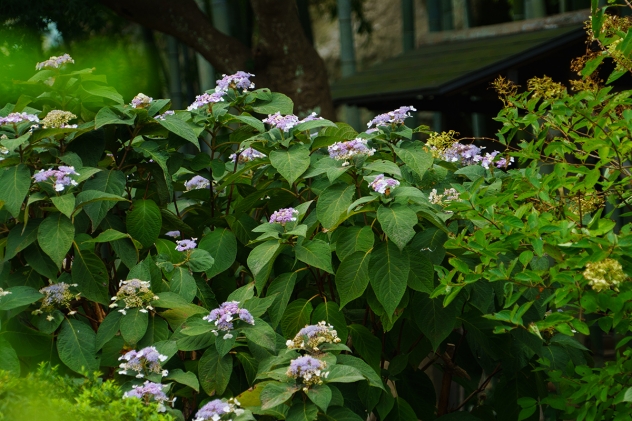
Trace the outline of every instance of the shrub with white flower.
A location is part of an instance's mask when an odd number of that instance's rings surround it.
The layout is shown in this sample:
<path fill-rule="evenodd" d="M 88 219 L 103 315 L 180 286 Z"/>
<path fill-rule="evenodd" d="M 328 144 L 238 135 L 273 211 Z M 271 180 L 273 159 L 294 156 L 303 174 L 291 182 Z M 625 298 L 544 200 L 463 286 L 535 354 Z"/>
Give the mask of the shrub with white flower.
<path fill-rule="evenodd" d="M 618 261 L 611 258 L 607 258 L 601 261 L 588 263 L 586 269 L 583 273 L 584 277 L 589 280 L 589 285 L 591 285 L 593 290 L 598 292 L 612 288 L 616 290 L 620 283 L 626 280 L 627 276 L 623 271 L 622 265 Z"/>
<path fill-rule="evenodd" d="M 341 341 L 337 334 L 337 332 L 331 324 L 327 324 L 326 321 L 322 321 L 315 325 L 307 325 L 298 332 L 293 339 L 286 342 L 286 346 L 290 349 L 295 349 L 306 350 L 310 352 L 319 352 L 319 346 L 324 343 L 338 343 Z"/>
<path fill-rule="evenodd" d="M 8 295 L 12 293 L 11 291 L 4 291 L 1 287 L 0 289 L 0 297 L 2 297 Z"/>
<path fill-rule="evenodd" d="M 391 191 L 400 185 L 399 181 L 392 178 L 386 177 L 382 174 L 378 174 L 375 178 L 369 185 L 375 192 L 382 194 L 389 195 Z"/>
<path fill-rule="evenodd" d="M 277 210 L 270 216 L 269 223 L 275 223 L 284 226 L 289 222 L 293 222 L 297 221 L 297 217 L 300 213 L 296 209 L 289 207 L 291 208 L 286 208 Z"/>
<path fill-rule="evenodd" d="M 443 206 L 447 205 L 450 201 L 459 200 L 459 194 L 457 190 L 453 188 L 444 189 L 444 193 L 440 194 L 439 195 L 436 189 L 432 189 L 431 193 L 429 194 L 428 198 L 431 203 L 436 204 Z"/>
<path fill-rule="evenodd" d="M 145 313 L 149 310 L 153 310 L 153 308 L 150 304 L 151 301 L 159 299 L 150 289 L 150 282 L 137 279 L 130 279 L 132 280 L 120 281 L 119 286 L 119 290 L 116 296 L 112 297 L 112 301 L 114 301 L 109 307 L 113 308 L 119 306 L 117 302 L 122 300 L 125 305 L 125 308 L 117 310 L 123 314 L 126 314 L 126 310 L 130 308 L 140 308 L 140 311 Z"/>
<path fill-rule="evenodd" d="M 209 189 L 210 187 L 210 181 L 202 176 L 197 175 L 192 178 L 186 182 L 184 184 L 187 191 L 201 189 Z"/>
<path fill-rule="evenodd" d="M 132 386 L 132 390 L 128 391 L 123 394 L 123 398 L 136 398 L 142 400 L 147 405 L 153 402 L 158 403 L 158 412 L 165 412 L 166 408 L 165 403 L 171 403 L 173 408 L 176 398 L 170 399 L 163 390 L 163 384 L 145 381 L 143 385 L 136 385 Z"/>
<path fill-rule="evenodd" d="M 255 324 L 254 318 L 248 310 L 239 308 L 239 301 L 229 301 L 221 304 L 219 308 L 212 310 L 209 315 L 203 317 L 203 320 L 214 323 L 217 329 L 211 331 L 217 336 L 221 330 L 221 332 L 226 332 L 223 337 L 225 339 L 229 339 L 233 337 L 230 331 L 234 329 L 234 321 L 240 320 L 248 324 L 253 325 Z"/>
<path fill-rule="evenodd" d="M 252 161 L 259 158 L 264 158 L 268 156 L 250 147 L 243 150 L 238 153 L 234 153 L 229 156 L 229 158 L 234 164 L 238 160 L 239 163 L 246 163 Z"/>
<path fill-rule="evenodd" d="M 190 250 L 194 249 L 197 245 L 196 240 L 198 239 L 196 238 L 192 238 L 190 239 L 176 240 L 177 245 L 175 249 L 178 251 L 183 251 Z"/>
<path fill-rule="evenodd" d="M 199 409 L 194 418 L 193 421 L 218 421 L 222 420 L 231 421 L 234 417 L 238 417 L 246 412 L 244 409 L 240 408 L 240 403 L 235 397 L 227 400 L 216 399 L 209 402 Z"/>
<path fill-rule="evenodd" d="M 130 104 L 133 108 L 149 108 L 150 105 L 153 100 L 153 98 L 146 95 L 142 93 L 138 93 L 132 100 Z"/>
<path fill-rule="evenodd" d="M 55 191 L 62 191 L 69 186 L 77 186 L 78 183 L 69 176 L 74 175 L 81 175 L 76 172 L 73 166 L 59 166 L 58 169 L 50 169 L 46 170 L 42 169 L 34 174 L 32 177 L 35 182 L 51 182 L 54 186 Z"/>
<path fill-rule="evenodd" d="M 119 361 L 125 361 L 119 365 L 119 374 L 130 375 L 130 372 L 136 372 L 135 377 L 139 378 L 143 378 L 151 374 L 158 374 L 164 377 L 168 375 L 168 370 L 163 370 L 161 364 L 168 359 L 168 357 L 159 353 L 155 347 L 151 346 L 137 351 L 133 350 L 128 352 L 119 358 Z"/>
<path fill-rule="evenodd" d="M 344 160 L 343 166 L 349 165 L 348 161 L 357 156 L 372 156 L 376 150 L 368 147 L 366 139 L 358 138 L 352 140 L 343 142 L 337 142 L 329 146 L 328 150 L 330 158 L 337 160 Z"/>
<path fill-rule="evenodd" d="M 77 116 L 71 112 L 60 110 L 51 110 L 41 122 L 43 128 L 77 128 L 76 124 L 69 125 L 68 123 L 71 120 L 77 118 Z"/>
<path fill-rule="evenodd" d="M 55 69 L 59 68 L 65 64 L 70 63 L 76 63 L 69 54 L 64 54 L 60 56 L 53 56 L 43 62 L 36 63 L 36 70 L 49 69 Z"/>
<path fill-rule="evenodd" d="M 70 287 L 77 287 L 77 284 L 69 284 L 61 282 L 41 288 L 39 292 L 45 295 L 39 309 L 32 312 L 34 314 L 40 314 L 44 312 L 51 313 L 57 309 L 61 308 L 65 308 L 69 310 L 68 315 L 72 315 L 76 313 L 70 306 L 70 303 L 74 300 L 80 298 L 80 293 L 74 293 L 70 291 Z M 52 320 L 52 317 L 49 313 L 47 320 Z"/>
<path fill-rule="evenodd" d="M 323 361 L 308 355 L 306 355 L 292 360 L 286 374 L 289 376 L 298 380 L 304 385 L 303 390 L 306 392 L 309 386 L 322 384 L 324 379 L 328 376 L 328 372 L 326 370 L 327 364 Z"/>

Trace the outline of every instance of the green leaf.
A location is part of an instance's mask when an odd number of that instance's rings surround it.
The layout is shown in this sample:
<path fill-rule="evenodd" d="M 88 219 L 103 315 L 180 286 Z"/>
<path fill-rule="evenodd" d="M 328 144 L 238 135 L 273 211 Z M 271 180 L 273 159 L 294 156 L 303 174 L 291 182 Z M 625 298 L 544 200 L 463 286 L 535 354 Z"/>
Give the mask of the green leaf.
<path fill-rule="evenodd" d="M 443 307 L 443 298 L 430 299 L 427 294 L 421 293 L 417 293 L 413 299 L 413 306 L 416 310 L 414 313 L 415 322 L 419 328 L 430 341 L 434 350 L 436 350 L 444 339 L 452 332 L 456 318 L 456 309 L 453 305 L 446 308 Z"/>
<path fill-rule="evenodd" d="M 199 142 L 198 137 L 189 125 L 188 123 L 182 120 L 175 116 L 166 116 L 164 119 L 156 120 L 158 123 L 169 131 L 183 138 L 191 143 L 199 150 L 200 150 Z"/>
<path fill-rule="evenodd" d="M 237 301 L 243 303 L 248 300 L 254 297 L 254 284 L 251 282 L 237 289 L 229 294 L 227 301 Z"/>
<path fill-rule="evenodd" d="M 95 96 L 109 99 L 119 104 L 123 104 L 123 97 L 117 92 L 115 88 L 110 86 L 104 85 L 94 82 L 87 81 L 80 85 L 82 90 L 93 96 Z"/>
<path fill-rule="evenodd" d="M 378 208 L 377 214 L 377 218 L 380 223 L 383 230 L 394 243 L 402 250 L 415 235 L 414 227 L 418 221 L 416 213 L 407 205 L 394 204 L 389 207 L 382 205 Z"/>
<path fill-rule="evenodd" d="M 300 298 L 293 301 L 288 305 L 281 320 L 281 328 L 285 338 L 293 338 L 298 331 L 310 323 L 310 318 L 313 308 L 310 302 L 305 299 Z"/>
<path fill-rule="evenodd" d="M 272 267 L 272 263 L 279 253 L 281 246 L 278 240 L 270 240 L 261 244 L 260 244 L 251 251 L 247 259 L 247 264 L 255 279 L 258 291 L 260 291 L 264 287 Z"/>
<path fill-rule="evenodd" d="M 228 229 L 216 229 L 202 238 L 198 246 L 199 249 L 206 250 L 214 259 L 213 265 L 206 273 L 207 277 L 211 278 L 228 269 L 235 261 L 237 253 L 237 243 L 235 235 Z"/>
<path fill-rule="evenodd" d="M 95 118 L 95 130 L 96 130 L 105 125 L 112 124 L 116 124 L 133 125 L 134 123 L 135 117 L 124 114 L 118 110 L 114 108 L 110 107 L 104 107 L 99 110 Z"/>
<path fill-rule="evenodd" d="M 329 243 L 322 240 L 315 239 L 310 241 L 306 240 L 300 245 L 295 246 L 296 258 L 301 261 L 311 266 L 324 270 L 329 273 L 334 274 L 331 261 L 331 252 Z"/>
<path fill-rule="evenodd" d="M 316 420 L 318 412 L 318 407 L 312 403 L 308 401 L 297 402 L 299 403 L 295 403 L 291 406 L 285 419 L 285 421 L 312 421 Z"/>
<path fill-rule="evenodd" d="M 286 179 L 291 186 L 295 181 L 299 177 L 307 170 L 310 164 L 310 152 L 308 147 L 301 144 L 291 146 L 288 150 L 275 150 L 270 153 L 270 161 L 273 167 L 277 169 L 282 176 Z"/>
<path fill-rule="evenodd" d="M 326 421 L 363 421 L 365 420 L 350 409 L 346 407 L 333 407 L 328 410 L 325 416 Z"/>
<path fill-rule="evenodd" d="M 299 389 L 296 386 L 288 384 L 275 382 L 270 382 L 264 386 L 261 392 L 260 397 L 262 404 L 262 409 L 269 409 L 281 404 L 282 404 L 292 397 L 294 393 Z"/>
<path fill-rule="evenodd" d="M 258 369 L 258 360 L 254 357 L 248 353 L 242 352 L 237 352 L 236 355 L 237 358 L 240 362 L 245 373 L 248 384 L 251 385 L 254 383 Z"/>
<path fill-rule="evenodd" d="M 129 345 L 135 345 L 146 333 L 148 325 L 148 312 L 140 312 L 140 308 L 131 308 L 126 310 L 126 314 L 120 319 L 120 331 L 123 338 Z"/>
<path fill-rule="evenodd" d="M 222 395 L 226 389 L 233 370 L 233 360 L 230 354 L 221 357 L 213 346 L 206 349 L 199 361 L 198 370 L 198 375 L 201 386 L 208 395 Z"/>
<path fill-rule="evenodd" d="M 151 247 L 158 238 L 162 224 L 162 219 L 159 207 L 151 200 L 138 200 L 133 203 L 133 210 L 127 214 L 126 222 L 128 231 L 131 236 L 142 244 L 145 249 Z"/>
<path fill-rule="evenodd" d="M 269 284 L 267 291 L 267 295 L 272 296 L 276 295 L 275 299 L 271 307 L 269 308 L 268 313 L 270 317 L 271 324 L 275 329 L 286 309 L 292 294 L 296 281 L 298 275 L 294 272 L 289 273 L 285 273 L 278 276 Z"/>
<path fill-rule="evenodd" d="M 62 324 L 61 329 L 57 338 L 57 350 L 61 361 L 72 370 L 79 373 L 84 370 L 91 372 L 96 371 L 99 367 L 99 362 L 96 356 L 96 335 L 89 325 L 77 320 L 67 319 Z"/>
<path fill-rule="evenodd" d="M 7 261 L 14 257 L 19 252 L 26 248 L 37 239 L 37 234 L 41 220 L 30 221 L 29 225 L 20 224 L 16 224 L 9 233 L 5 249 L 4 261 Z M 58 271 L 55 268 L 55 273 Z"/>
<path fill-rule="evenodd" d="M 47 217 L 39 226 L 37 238 L 41 248 L 52 260 L 60 269 L 61 264 L 72 244 L 75 233 L 75 227 L 68 217 L 61 214 L 54 214 Z"/>
<path fill-rule="evenodd" d="M 257 100 L 253 106 L 253 110 L 257 113 L 264 114 L 273 114 L 279 111 L 282 115 L 293 114 L 293 103 L 291 99 L 285 95 L 280 93 L 273 92 L 271 95 L 271 99 L 267 100 Z"/>
<path fill-rule="evenodd" d="M 112 229 L 107 229 L 101 233 L 95 238 L 90 239 L 82 242 L 85 243 L 99 243 L 110 242 L 125 238 L 131 238 L 131 235 Z"/>
<path fill-rule="evenodd" d="M 377 298 L 384 308 L 389 319 L 394 312 L 402 298 L 406 290 L 408 279 L 410 265 L 407 253 L 399 250 L 395 246 L 392 242 L 388 241 L 380 244 L 373 250 L 371 259 L 369 265 L 369 272 L 370 282 Z"/>
<path fill-rule="evenodd" d="M 357 369 L 351 366 L 338 364 L 333 366 L 328 369 L 329 373 L 326 379 L 326 383 L 351 383 L 365 379 L 361 372 Z"/>
<path fill-rule="evenodd" d="M 371 226 L 366 226 L 362 227 L 356 226 L 342 228 L 341 234 L 336 238 L 336 253 L 340 260 L 343 261 L 349 256 L 355 252 L 361 251 L 364 252 L 371 250 L 374 244 L 374 236 Z"/>
<path fill-rule="evenodd" d="M 331 301 L 327 301 L 318 305 L 311 316 L 312 324 L 315 324 L 321 321 L 325 321 L 329 324 L 333 325 L 337 332 L 342 344 L 346 343 L 348 334 L 347 323 L 344 316 L 340 310 L 337 303 Z"/>
<path fill-rule="evenodd" d="M 258 119 L 249 115 L 230 115 L 232 118 L 248 125 L 256 130 L 261 133 L 266 132 L 265 127 L 263 123 Z"/>
<path fill-rule="evenodd" d="M 424 292 L 430 294 L 434 289 L 434 265 L 426 255 L 419 253 L 415 253 L 408 248 L 406 251 L 408 252 L 410 265 L 410 270 L 408 280 L 408 287 L 416 291 Z"/>
<path fill-rule="evenodd" d="M 222 334 L 215 338 L 215 347 L 217 351 L 219 356 L 222 357 L 228 354 L 234 347 L 236 343 L 236 336 L 234 335 L 230 336 L 226 336 L 226 334 Z"/>
<path fill-rule="evenodd" d="M 260 346 L 273 352 L 276 352 L 276 334 L 272 327 L 260 319 L 255 319 L 255 325 L 245 325 L 242 330 L 248 340 Z"/>
<path fill-rule="evenodd" d="M 104 345 L 114 337 L 119 330 L 122 314 L 118 311 L 111 311 L 104 319 L 99 326 L 96 336 L 96 352 L 103 348 Z"/>
<path fill-rule="evenodd" d="M 272 304 L 276 297 L 272 296 L 268 295 L 268 296 L 264 298 L 260 298 L 256 297 L 250 299 L 244 302 L 241 307 L 249 311 L 254 318 L 261 317 Z"/>
<path fill-rule="evenodd" d="M 332 398 L 332 392 L 328 385 L 316 385 L 309 388 L 306 393 L 309 399 L 324 412 L 326 412 Z"/>
<path fill-rule="evenodd" d="M 125 192 L 126 176 L 122 171 L 115 170 L 103 171 L 96 174 L 93 178 L 86 181 L 83 186 L 84 191 L 94 190 L 114 195 L 120 196 Z M 97 228 L 109 210 L 113 208 L 117 203 L 113 201 L 98 201 L 84 205 L 83 210 L 89 217 L 92 222 L 93 231 Z"/>
<path fill-rule="evenodd" d="M 102 260 L 95 254 L 88 250 L 80 250 L 76 245 L 72 271 L 72 281 L 77 284 L 79 290 L 85 298 L 105 305 L 109 305 L 111 301 L 108 292 L 109 278 L 107 270 Z"/>
<path fill-rule="evenodd" d="M 28 286 L 15 286 L 4 290 L 10 294 L 0 296 L 0 310 L 4 310 L 4 311 L 31 304 L 41 299 L 44 296 L 35 289 Z"/>
<path fill-rule="evenodd" d="M 193 249 L 189 257 L 189 267 L 192 272 L 203 272 L 211 268 L 214 262 L 213 258 L 206 250 L 200 249 Z"/>
<path fill-rule="evenodd" d="M 363 169 L 375 172 L 382 173 L 387 173 L 401 177 L 401 171 L 398 165 L 391 161 L 387 161 L 382 159 L 378 159 L 369 163 L 368 165 L 363 166 Z"/>
<path fill-rule="evenodd" d="M 328 120 L 322 119 L 310 120 L 312 121 L 303 122 L 297 125 L 296 128 L 297 131 L 304 131 L 311 130 L 316 128 L 325 127 L 338 127 L 334 123 Z"/>
<path fill-rule="evenodd" d="M 20 362 L 16 352 L 8 341 L 1 337 L 0 338 L 0 370 L 7 371 L 15 376 L 20 376 Z"/>
<path fill-rule="evenodd" d="M 373 368 L 372 368 L 365 362 L 361 359 L 350 355 L 339 354 L 336 358 L 338 363 L 344 365 L 351 366 L 359 370 L 369 383 L 370 386 L 379 388 L 386 391 L 383 384 L 381 379 Z"/>
<path fill-rule="evenodd" d="M 417 142 L 404 142 L 401 148 L 395 148 L 395 152 L 400 159 L 406 164 L 406 166 L 416 173 L 421 179 L 428 169 L 432 166 L 434 159 L 431 153 L 424 150 L 423 145 Z"/>
<path fill-rule="evenodd" d="M 74 194 L 70 193 L 62 196 L 55 196 L 51 197 L 51 200 L 57 209 L 63 214 L 69 218 L 71 217 L 73 212 L 75 208 L 75 198 Z"/>
<path fill-rule="evenodd" d="M 163 379 L 168 380 L 172 380 L 176 382 L 190 387 L 199 393 L 199 384 L 198 380 L 196 376 L 193 372 L 185 372 L 180 369 L 174 369 L 169 371 L 169 374 Z"/>
<path fill-rule="evenodd" d="M 369 329 L 362 325 L 358 324 L 353 324 L 348 327 L 355 353 L 364 359 L 369 366 L 373 369 L 375 373 L 380 373 L 381 351 L 381 341 Z"/>
<path fill-rule="evenodd" d="M 176 267 L 172 273 L 170 284 L 170 290 L 173 292 L 178 294 L 184 298 L 187 302 L 191 302 L 195 298 L 197 291 L 195 280 L 186 267 L 179 266 L 181 267 Z"/>
<path fill-rule="evenodd" d="M 0 202 L 4 204 L 3 207 L 10 212 L 13 217 L 18 218 L 24 200 L 29 190 L 31 183 L 31 175 L 28 167 L 23 164 L 9 167 L 0 172 Z"/>
<path fill-rule="evenodd" d="M 348 206 L 352 203 L 355 191 L 355 185 L 335 184 L 325 189 L 319 196 L 316 208 L 318 219 L 324 228 L 330 230 L 334 228 L 346 218 Z"/>
<path fill-rule="evenodd" d="M 51 311 L 53 312 L 38 315 L 34 318 L 35 320 L 35 324 L 39 331 L 45 334 L 49 335 L 54 333 L 59 327 L 65 318 L 64 314 L 58 310 Z"/>
<path fill-rule="evenodd" d="M 384 421 L 416 421 L 418 420 L 417 416 L 411 406 L 401 397 L 397 397 L 395 400 L 394 405 L 389 414 Z"/>

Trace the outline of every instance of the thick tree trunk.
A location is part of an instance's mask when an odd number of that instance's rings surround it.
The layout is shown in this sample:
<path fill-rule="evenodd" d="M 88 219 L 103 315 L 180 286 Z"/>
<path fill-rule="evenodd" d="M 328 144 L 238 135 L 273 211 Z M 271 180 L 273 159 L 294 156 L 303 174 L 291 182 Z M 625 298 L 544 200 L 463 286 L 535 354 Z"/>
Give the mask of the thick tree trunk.
<path fill-rule="evenodd" d="M 198 7 L 194 0 L 180 0 L 176 2 L 172 0 L 99 0 L 105 5 L 120 15 L 143 26 L 160 31 L 175 37 L 201 54 L 221 73 L 233 73 L 239 70 L 248 71 L 256 75 L 254 79 L 257 87 L 266 87 L 289 96 L 295 102 L 295 113 L 302 113 L 319 108 L 320 114 L 329 119 L 334 119 L 334 111 L 324 63 L 305 35 L 300 23 L 295 0 L 251 0 L 258 30 L 258 36 L 251 50 L 235 38 L 223 34 L 210 25 L 208 18 Z"/>

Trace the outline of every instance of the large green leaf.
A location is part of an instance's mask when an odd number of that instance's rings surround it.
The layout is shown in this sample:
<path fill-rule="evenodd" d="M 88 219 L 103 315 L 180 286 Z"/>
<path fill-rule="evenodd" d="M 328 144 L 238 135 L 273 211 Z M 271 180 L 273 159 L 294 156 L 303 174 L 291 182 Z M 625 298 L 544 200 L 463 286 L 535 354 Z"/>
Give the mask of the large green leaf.
<path fill-rule="evenodd" d="M 315 324 L 321 321 L 325 321 L 329 324 L 333 325 L 337 332 L 342 344 L 346 344 L 348 333 L 347 323 L 343 314 L 340 310 L 338 304 L 332 301 L 327 301 L 318 305 L 311 316 L 312 324 Z"/>
<path fill-rule="evenodd" d="M 394 312 L 402 298 L 406 290 L 409 272 L 409 261 L 407 253 L 398 249 L 392 242 L 388 241 L 380 244 L 373 250 L 371 260 L 369 264 L 369 275 L 371 284 L 379 302 L 381 303 L 389 318 Z"/>
<path fill-rule="evenodd" d="M 159 207 L 151 200 L 139 200 L 134 202 L 132 211 L 127 214 L 126 222 L 128 231 L 130 235 L 141 243 L 145 249 L 151 247 L 158 238 L 162 224 L 162 219 Z"/>
<path fill-rule="evenodd" d="M 316 420 L 318 412 L 318 407 L 313 403 L 309 401 L 300 401 L 294 403 L 290 408 L 286 417 L 284 421 L 312 421 Z"/>
<path fill-rule="evenodd" d="M 266 100 L 261 99 L 256 101 L 253 105 L 253 109 L 256 113 L 265 114 L 272 114 L 279 112 L 283 115 L 289 114 L 293 114 L 293 103 L 291 99 L 285 95 L 280 93 L 272 92 L 270 94 L 271 98 Z"/>
<path fill-rule="evenodd" d="M 233 360 L 230 354 L 225 355 L 221 358 L 214 347 L 206 348 L 206 350 L 199 361 L 198 370 L 198 375 L 200 384 L 206 393 L 210 395 L 222 395 L 226 388 L 233 370 Z"/>
<path fill-rule="evenodd" d="M 410 405 L 406 401 L 400 397 L 397 397 L 391 410 L 385 421 L 417 421 L 418 419 L 414 411 Z"/>
<path fill-rule="evenodd" d="M 427 294 L 421 293 L 416 293 L 411 305 L 416 309 L 413 313 L 416 324 L 422 332 L 429 340 L 436 351 L 440 344 L 453 330 L 457 314 L 455 306 L 451 305 L 446 308 L 443 307 L 443 298 L 439 298 L 431 299 Z"/>
<path fill-rule="evenodd" d="M 3 207 L 9 211 L 13 217 L 18 217 L 24 200 L 29 190 L 31 183 L 31 175 L 27 166 L 23 164 L 9 167 L 0 172 L 0 200 L 3 204 Z"/>
<path fill-rule="evenodd" d="M 126 314 L 120 319 L 120 331 L 123 338 L 129 345 L 135 345 L 146 333 L 148 325 L 148 312 L 140 312 L 140 308 L 132 308 L 126 310 Z"/>
<path fill-rule="evenodd" d="M 92 372 L 97 370 L 99 366 L 99 362 L 96 356 L 96 335 L 89 325 L 74 319 L 66 319 L 62 324 L 57 340 L 57 348 L 61 361 L 73 371 L 78 372 L 85 370 Z"/>
<path fill-rule="evenodd" d="M 361 372 L 354 367 L 346 365 L 337 364 L 327 369 L 329 373 L 326 379 L 327 383 L 351 383 L 365 379 Z"/>
<path fill-rule="evenodd" d="M 262 405 L 262 409 L 268 409 L 284 403 L 286 401 L 291 398 L 298 389 L 295 385 L 285 384 L 287 383 L 271 382 L 265 385 L 261 391 L 260 397 Z"/>
<path fill-rule="evenodd" d="M 10 294 L 0 296 L 0 310 L 9 310 L 36 302 L 44 296 L 35 289 L 28 286 L 14 286 L 5 290 Z"/>
<path fill-rule="evenodd" d="M 6 244 L 4 260 L 6 261 L 15 256 L 19 252 L 26 248 L 37 239 L 37 234 L 41 220 L 34 220 L 29 222 L 26 226 L 22 224 L 16 224 L 9 233 Z"/>
<path fill-rule="evenodd" d="M 165 118 L 157 120 L 158 123 L 171 132 L 183 138 L 191 143 L 199 150 L 199 141 L 197 136 L 188 123 L 174 116 L 166 116 Z"/>
<path fill-rule="evenodd" d="M 421 253 L 412 251 L 409 247 L 406 251 L 409 253 L 410 269 L 408 280 L 408 285 L 412 290 L 430 293 L 434 290 L 434 268 L 433 264 L 427 256 Z"/>
<path fill-rule="evenodd" d="M 7 371 L 15 376 L 20 376 L 20 362 L 18 356 L 16 352 L 8 341 L 1 337 L 0 338 L 0 370 Z"/>
<path fill-rule="evenodd" d="M 215 259 L 213 265 L 206 273 L 207 277 L 211 278 L 220 273 L 228 269 L 234 263 L 237 253 L 237 243 L 235 235 L 228 229 L 222 229 L 218 228 L 213 231 L 201 239 L 199 243 L 198 248 L 205 250 Z"/>
<path fill-rule="evenodd" d="M 416 214 L 408 205 L 394 204 L 389 207 L 382 205 L 378 208 L 377 214 L 377 218 L 382 228 L 390 240 L 392 241 L 402 250 L 406 245 L 415 235 L 414 227 L 418 220 Z"/>
<path fill-rule="evenodd" d="M 24 251 L 23 255 L 27 262 L 35 271 L 49 279 L 56 279 L 58 271 L 57 267 L 51 259 L 35 244 L 30 246 Z"/>
<path fill-rule="evenodd" d="M 293 338 L 298 331 L 310 323 L 310 317 L 313 310 L 313 307 L 308 300 L 300 298 L 293 301 L 288 305 L 281 320 L 281 327 L 283 334 L 286 338 Z"/>
<path fill-rule="evenodd" d="M 257 345 L 274 352 L 276 351 L 276 332 L 266 323 L 260 319 L 255 319 L 255 325 L 246 325 L 242 330 L 248 340 Z"/>
<path fill-rule="evenodd" d="M 74 194 L 71 193 L 60 196 L 55 196 L 51 197 L 51 200 L 55 206 L 61 213 L 70 218 L 75 208 L 75 198 Z"/>
<path fill-rule="evenodd" d="M 195 281 L 193 277 L 189 272 L 187 268 L 181 266 L 174 269 L 170 283 L 170 290 L 173 292 L 178 294 L 184 298 L 187 302 L 191 302 L 196 295 L 197 291 L 197 287 Z"/>
<path fill-rule="evenodd" d="M 342 230 L 340 234 L 336 239 L 336 253 L 340 260 L 343 261 L 349 256 L 355 252 L 360 251 L 367 252 L 374 246 L 374 236 L 372 228 L 368 226 L 361 227 L 357 226 L 352 226 L 338 229 Z"/>
<path fill-rule="evenodd" d="M 46 254 L 51 257 L 52 261 L 56 264 L 58 268 L 61 268 L 61 264 L 72 244 L 75 233 L 75 227 L 68 217 L 61 214 L 49 215 L 39 226 L 37 236 L 39 245 Z"/>
<path fill-rule="evenodd" d="M 272 267 L 272 263 L 277 256 L 281 248 L 281 244 L 276 240 L 270 240 L 261 244 L 260 244 L 251 251 L 247 259 L 247 264 L 252 273 L 255 278 L 256 285 L 259 292 L 264 287 Z"/>
<path fill-rule="evenodd" d="M 285 273 L 278 276 L 272 281 L 268 287 L 267 291 L 268 297 L 277 294 L 273 303 L 268 312 L 273 327 L 277 326 L 286 309 L 295 286 L 297 275 L 294 271 L 290 273 Z"/>
<path fill-rule="evenodd" d="M 189 258 L 188 264 L 189 268 L 192 272 L 203 272 L 211 268 L 214 262 L 213 257 L 205 250 L 197 248 L 191 251 Z"/>
<path fill-rule="evenodd" d="M 340 264 L 336 273 L 336 286 L 340 299 L 340 306 L 342 307 L 353 300 L 361 296 L 364 292 L 369 283 L 369 264 L 371 257 L 371 253 L 367 252 L 357 251 L 347 256 Z"/>
<path fill-rule="evenodd" d="M 348 327 L 355 353 L 364 359 L 369 366 L 377 373 L 380 373 L 381 350 L 381 340 L 376 336 L 365 326 L 358 324 L 353 324 Z"/>
<path fill-rule="evenodd" d="M 315 239 L 313 240 L 305 240 L 302 244 L 295 247 L 296 258 L 301 261 L 313 267 L 321 269 L 333 274 L 333 271 L 331 259 L 331 252 L 329 243 L 322 240 Z"/>
<path fill-rule="evenodd" d="M 380 377 L 373 368 L 370 367 L 366 362 L 359 358 L 355 357 L 351 355 L 340 354 L 336 357 L 338 364 L 341 364 L 351 366 L 359 370 L 367 380 L 370 386 L 380 388 L 383 390 L 386 390 Z"/>
<path fill-rule="evenodd" d="M 169 370 L 169 374 L 165 378 L 165 380 L 172 380 L 179 383 L 190 387 L 199 393 L 199 384 L 198 380 L 196 376 L 193 372 L 185 372 L 180 369 Z"/>
<path fill-rule="evenodd" d="M 116 170 L 98 172 L 93 178 L 86 181 L 83 187 L 83 191 L 95 190 L 105 193 L 121 196 L 124 192 L 126 183 L 126 178 L 123 172 Z M 83 207 L 84 212 L 87 214 L 92 222 L 93 230 L 99 225 L 110 209 L 117 204 L 113 201 L 98 201 L 93 203 L 88 204 Z"/>
<path fill-rule="evenodd" d="M 98 351 L 109 341 L 118 333 L 120 325 L 122 314 L 118 311 L 111 311 L 100 324 L 96 336 L 96 350 Z"/>
<path fill-rule="evenodd" d="M 332 392 L 329 386 L 325 385 L 316 385 L 309 388 L 306 393 L 309 399 L 316 405 L 324 412 L 326 412 L 332 398 Z"/>
<path fill-rule="evenodd" d="M 124 114 L 119 110 L 115 108 L 111 107 L 105 107 L 100 109 L 95 118 L 95 130 L 105 125 L 112 124 L 116 124 L 133 125 L 135 117 Z"/>
<path fill-rule="evenodd" d="M 406 142 L 401 145 L 401 148 L 395 148 L 395 151 L 399 158 L 405 163 L 407 167 L 414 171 L 422 179 L 427 170 L 432 166 L 434 159 L 431 153 L 425 150 L 423 145 L 418 142 Z"/>
<path fill-rule="evenodd" d="M 353 200 L 355 189 L 355 185 L 338 184 L 334 184 L 323 191 L 318 198 L 316 209 L 318 218 L 324 228 L 330 230 L 336 227 L 345 218 L 347 211 Z"/>
<path fill-rule="evenodd" d="M 291 146 L 288 150 L 275 150 L 270 153 L 270 161 L 273 167 L 277 169 L 282 176 L 287 180 L 290 185 L 307 170 L 310 164 L 310 152 L 308 147 L 301 144 Z"/>
<path fill-rule="evenodd" d="M 346 407 L 331 407 L 327 412 L 323 419 L 327 421 L 363 421 L 365 420 L 350 409 Z"/>
<path fill-rule="evenodd" d="M 73 282 L 77 284 L 79 290 L 85 298 L 105 305 L 109 305 L 111 301 L 108 292 L 109 279 L 107 269 L 101 259 L 94 253 L 88 250 L 82 250 L 76 246 L 73 264 L 72 277 Z"/>

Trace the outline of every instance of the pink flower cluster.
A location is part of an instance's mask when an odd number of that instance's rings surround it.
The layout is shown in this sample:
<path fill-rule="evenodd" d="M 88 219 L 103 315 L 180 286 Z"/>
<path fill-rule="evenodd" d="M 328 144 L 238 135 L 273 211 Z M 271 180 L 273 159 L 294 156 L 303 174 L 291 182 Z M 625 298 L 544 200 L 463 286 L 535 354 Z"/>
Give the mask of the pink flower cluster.
<path fill-rule="evenodd" d="M 300 213 L 296 209 L 289 207 L 291 208 L 280 209 L 274 212 L 269 219 L 269 223 L 276 223 L 285 226 L 289 222 L 293 222 L 297 220 L 296 216 Z"/>
<path fill-rule="evenodd" d="M 59 166 L 57 170 L 53 169 L 43 170 L 43 169 L 36 173 L 32 177 L 35 182 L 41 182 L 52 181 L 54 185 L 55 191 L 63 191 L 68 186 L 76 186 L 77 182 L 69 177 L 72 175 L 81 175 L 76 172 L 73 166 Z"/>
<path fill-rule="evenodd" d="M 56 69 L 67 63 L 74 63 L 74 60 L 67 54 L 60 56 L 53 56 L 44 62 L 40 62 L 36 64 L 36 70 L 41 70 L 45 68 L 52 69 Z"/>
<path fill-rule="evenodd" d="M 29 114 L 25 112 L 19 113 L 11 113 L 4 117 L 0 117 L 0 126 L 4 125 L 15 124 L 19 124 L 27 121 L 36 123 L 40 122 L 39 117 L 33 114 Z"/>
<path fill-rule="evenodd" d="M 400 182 L 392 178 L 385 177 L 384 174 L 378 174 L 375 178 L 369 185 L 373 190 L 381 194 L 385 194 L 387 190 L 390 192 L 395 188 L 400 185 Z"/>

